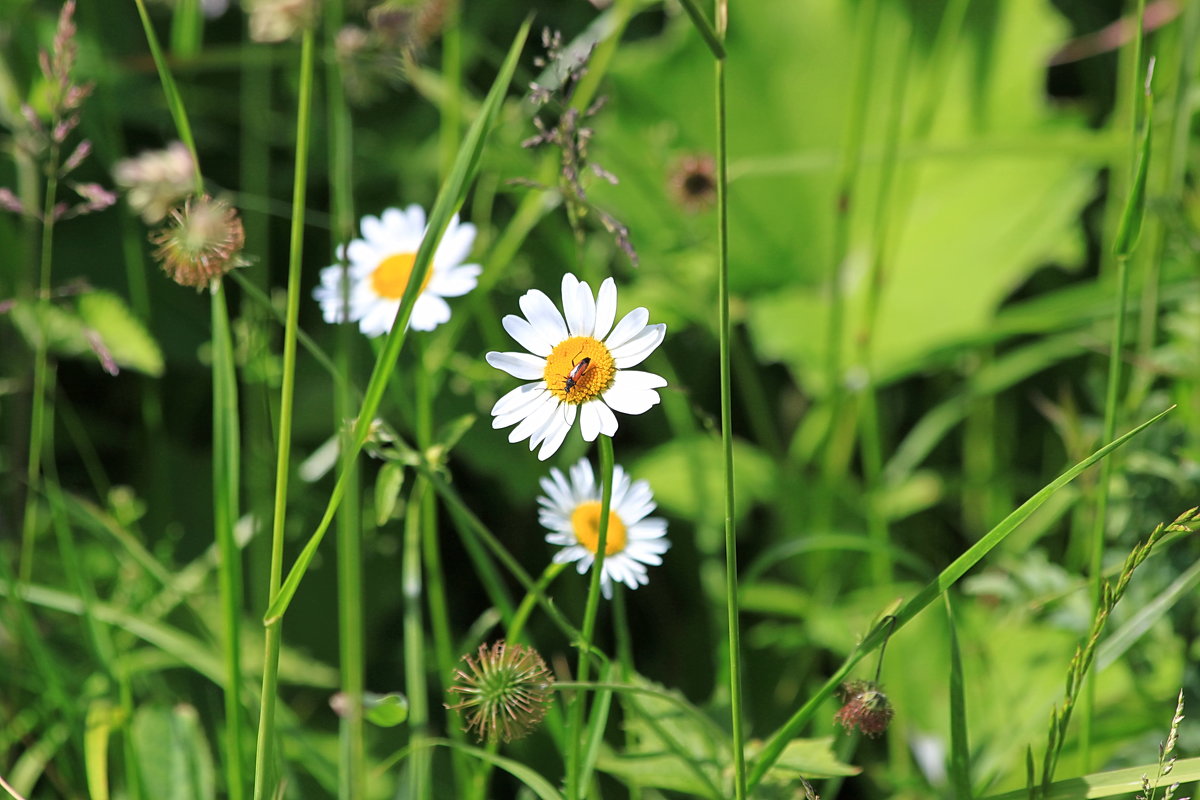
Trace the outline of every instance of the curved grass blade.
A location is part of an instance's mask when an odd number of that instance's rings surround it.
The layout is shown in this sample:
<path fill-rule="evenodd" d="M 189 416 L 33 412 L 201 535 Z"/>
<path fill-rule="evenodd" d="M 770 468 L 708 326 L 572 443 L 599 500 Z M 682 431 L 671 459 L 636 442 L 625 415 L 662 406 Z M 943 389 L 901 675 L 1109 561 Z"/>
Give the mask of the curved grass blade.
<path fill-rule="evenodd" d="M 876 626 L 847 658 L 843 664 L 809 700 L 769 739 L 751 771 L 748 782 L 751 792 L 781 755 L 786 745 L 810 719 L 823 702 L 833 693 L 857 663 L 879 646 L 892 631 L 897 631 L 951 587 L 1030 516 L 1056 492 L 1083 472 L 1169 413 L 1176 406 L 1172 406 L 1101 448 L 1063 473 L 1016 509 L 947 567 L 920 592 L 897 610 L 894 615 Z"/>
<path fill-rule="evenodd" d="M 430 267 L 433 254 L 452 216 L 462 205 L 468 188 L 477 171 L 485 142 L 494 124 L 528 34 L 531 22 L 528 17 L 519 30 L 500 71 L 490 90 L 479 115 L 464 139 L 453 168 L 441 190 L 430 214 L 427 232 L 421 243 L 397 316 L 370 378 L 352 436 L 355 456 L 362 449 L 403 345 L 412 309 Z M 324 514 L 316 530 L 301 552 L 264 617 L 264 624 L 271 625 L 277 622 L 286 611 L 323 538 L 346 491 L 346 471 L 341 471 Z"/>

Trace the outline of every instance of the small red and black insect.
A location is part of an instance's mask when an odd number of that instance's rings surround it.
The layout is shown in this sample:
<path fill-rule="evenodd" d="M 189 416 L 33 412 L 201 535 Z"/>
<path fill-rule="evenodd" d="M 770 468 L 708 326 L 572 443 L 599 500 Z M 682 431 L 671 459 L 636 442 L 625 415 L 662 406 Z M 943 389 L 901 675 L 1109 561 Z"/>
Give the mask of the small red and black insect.
<path fill-rule="evenodd" d="M 585 357 L 577 363 L 573 363 L 572 369 L 565 378 L 564 387 L 564 391 L 569 394 L 571 390 L 575 387 L 590 367 L 591 357 Z"/>

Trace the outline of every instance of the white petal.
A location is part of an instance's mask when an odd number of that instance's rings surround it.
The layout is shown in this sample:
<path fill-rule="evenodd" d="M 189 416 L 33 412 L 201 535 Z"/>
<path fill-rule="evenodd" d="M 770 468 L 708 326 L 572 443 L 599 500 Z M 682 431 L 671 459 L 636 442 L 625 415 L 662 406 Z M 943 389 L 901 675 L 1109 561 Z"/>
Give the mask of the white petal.
<path fill-rule="evenodd" d="M 434 272 L 426 290 L 443 297 L 458 297 L 466 294 L 475 288 L 478 282 L 478 277 L 481 273 L 482 267 L 478 265 L 464 265 L 445 269 L 441 269 Z"/>
<path fill-rule="evenodd" d="M 663 377 L 653 373 L 639 370 L 618 370 L 614 377 L 614 385 L 620 383 L 624 388 L 643 389 L 656 389 L 665 387 L 668 383 Z"/>
<path fill-rule="evenodd" d="M 595 440 L 600 432 L 601 420 L 596 407 L 605 405 L 601 402 L 595 401 L 591 401 L 581 405 L 580 410 L 580 423 L 582 435 L 585 441 L 591 442 Z"/>
<path fill-rule="evenodd" d="M 423 237 L 426 226 L 425 212 L 421 206 L 417 204 L 410 204 L 405 211 L 405 221 L 408 227 L 403 231 L 406 233 L 414 233 Z"/>
<path fill-rule="evenodd" d="M 592 467 L 590 462 L 586 457 L 581 459 L 570 468 L 570 472 L 573 506 L 589 500 L 598 499 L 599 495 Z"/>
<path fill-rule="evenodd" d="M 571 420 L 565 424 L 560 425 L 550 436 L 547 436 L 541 448 L 538 453 L 538 459 L 544 461 L 554 454 L 558 450 L 572 426 L 574 414 L 572 405 L 568 407 L 572 409 L 570 416 Z M 555 418 L 559 418 L 557 414 Z"/>
<path fill-rule="evenodd" d="M 596 412 L 600 418 L 600 431 L 603 435 L 611 437 L 615 435 L 618 427 L 618 422 L 616 417 L 606 403 L 593 401 L 592 405 L 596 406 Z"/>
<path fill-rule="evenodd" d="M 350 261 L 356 268 L 367 270 L 373 270 L 382 259 L 378 251 L 369 243 L 361 239 L 354 239 L 348 244 L 347 253 Z"/>
<path fill-rule="evenodd" d="M 562 293 L 563 313 L 566 319 L 568 331 L 571 336 L 578 336 L 589 335 L 583 331 L 583 317 L 581 307 L 581 283 L 570 273 L 565 273 L 562 280 Z"/>
<path fill-rule="evenodd" d="M 610 348 L 618 369 L 625 369 L 635 366 L 640 363 L 654 351 L 662 343 L 666 330 L 666 325 L 662 323 L 648 326 L 639 334 L 618 348 Z"/>
<path fill-rule="evenodd" d="M 513 444 L 530 437 L 538 431 L 554 418 L 557 404 L 557 400 L 552 395 L 548 395 L 545 399 L 529 410 L 527 416 L 508 434 L 508 441 Z"/>
<path fill-rule="evenodd" d="M 659 394 L 654 390 L 639 387 L 636 381 L 624 381 L 620 380 L 622 376 L 628 374 L 624 371 L 618 371 L 612 387 L 601 397 L 613 410 L 628 414 L 641 414 L 660 402 Z"/>
<path fill-rule="evenodd" d="M 585 282 L 581 282 L 576 292 L 577 296 L 577 309 L 580 316 L 579 336 L 593 336 L 596 318 L 596 303 L 589 285 Z"/>
<path fill-rule="evenodd" d="M 544 339 L 557 344 L 567 338 L 567 328 L 562 316 L 552 302 L 543 292 L 535 289 L 525 293 L 519 300 L 519 304 L 527 319 Z"/>
<path fill-rule="evenodd" d="M 434 261 L 437 266 L 443 268 L 461 264 L 468 257 L 476 235 L 475 225 L 468 223 L 459 224 L 457 213 L 447 228 L 435 254 Z"/>
<path fill-rule="evenodd" d="M 545 369 L 545 359 L 523 353 L 491 351 L 485 355 L 487 363 L 494 367 L 502 370 L 519 379 L 530 380 L 542 377 Z"/>
<path fill-rule="evenodd" d="M 551 404 L 551 412 L 544 422 L 529 438 L 529 448 L 531 452 L 543 441 L 549 436 L 564 428 L 569 429 L 570 425 L 573 420 L 573 414 L 567 414 L 568 409 L 574 409 L 555 398 Z"/>
<path fill-rule="evenodd" d="M 363 238 L 369 243 L 378 245 L 386 242 L 387 238 L 387 232 L 385 223 L 380 219 L 372 215 L 365 215 L 360 222 L 360 228 Z M 390 211 L 395 211 L 395 209 L 390 209 L 383 213 L 386 217 Z"/>
<path fill-rule="evenodd" d="M 375 303 L 364 315 L 360 322 L 360 331 L 369 336 L 378 336 L 388 333 L 392 328 L 398 308 L 398 302 L 390 302 L 384 301 Z"/>
<path fill-rule="evenodd" d="M 491 413 L 496 416 L 507 414 L 511 412 L 531 405 L 534 401 L 538 400 L 543 392 L 549 393 L 544 384 L 540 382 L 523 384 L 500 398 L 491 409 Z"/>
<path fill-rule="evenodd" d="M 514 315 L 506 315 L 502 320 L 502 324 L 506 332 L 519 344 L 531 353 L 537 356 L 546 357 L 552 352 L 553 344 L 540 335 L 537 329 L 524 318 Z"/>
<path fill-rule="evenodd" d="M 625 496 L 629 488 L 630 481 L 628 476 L 620 466 L 616 465 L 614 468 L 613 479 L 613 488 L 611 496 L 610 507 L 620 515 L 620 510 L 625 500 Z M 629 525 L 629 522 L 622 517 L 622 521 Z"/>
<path fill-rule="evenodd" d="M 604 280 L 599 288 L 596 304 L 596 318 L 593 337 L 602 341 L 610 332 L 616 313 L 616 288 L 614 279 L 610 277 Z"/>
<path fill-rule="evenodd" d="M 616 349 L 640 333 L 645 328 L 649 315 L 648 309 L 639 306 L 626 314 L 617 324 L 605 342 L 606 346 L 611 350 Z"/>
<path fill-rule="evenodd" d="M 451 318 L 451 311 L 449 306 L 440 296 L 427 292 L 420 295 L 415 302 L 410 319 L 410 325 L 414 330 L 423 331 L 429 331 L 446 322 Z"/>

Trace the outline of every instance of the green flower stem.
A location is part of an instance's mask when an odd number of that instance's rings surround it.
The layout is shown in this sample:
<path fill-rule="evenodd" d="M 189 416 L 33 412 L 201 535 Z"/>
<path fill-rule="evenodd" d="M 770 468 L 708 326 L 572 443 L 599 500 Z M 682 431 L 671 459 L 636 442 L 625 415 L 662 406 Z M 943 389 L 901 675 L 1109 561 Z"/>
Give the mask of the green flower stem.
<path fill-rule="evenodd" d="M 545 591 L 552 582 L 567 568 L 568 564 L 551 562 L 545 569 L 532 590 L 527 592 L 507 626 L 506 633 L 506 639 L 511 642 L 519 642 L 523 634 L 524 627 L 539 597 L 544 596 Z"/>
<path fill-rule="evenodd" d="M 290 458 L 292 422 L 295 387 L 301 260 L 304 227 L 308 148 L 314 75 L 314 33 L 306 29 L 302 39 L 296 134 L 296 158 L 294 171 L 285 328 L 272 532 L 269 584 L 271 604 L 276 601 L 281 586 Z M 282 623 L 278 620 L 266 629 L 261 701 L 255 763 L 254 800 L 265 800 L 276 796 L 278 784 L 274 732 Z"/>
<path fill-rule="evenodd" d="M 441 563 L 437 519 L 437 498 L 434 492 L 425 490 L 420 506 L 422 548 L 421 557 L 425 582 L 425 597 L 428 607 L 434 654 L 438 677 L 437 688 L 440 695 L 446 688 L 454 673 L 455 658 L 453 634 L 451 630 L 444 576 Z M 435 446 L 434 389 L 436 371 L 427 356 L 426 345 L 427 335 L 414 338 L 416 372 L 414 380 L 416 400 L 415 419 L 418 446 L 426 453 Z M 455 780 L 455 796 L 461 795 L 462 788 L 470 785 L 472 764 L 459 750 L 451 749 L 451 758 Z M 466 744 L 465 734 L 458 726 L 449 726 L 450 740 Z"/>
<path fill-rule="evenodd" d="M 587 683 L 590 665 L 588 652 L 591 648 L 601 592 L 601 580 L 606 552 L 614 467 L 613 447 L 611 438 L 605 435 L 599 435 L 600 466 L 599 471 L 602 482 L 601 503 L 597 542 L 591 572 L 589 588 L 581 634 L 583 647 L 580 652 L 577 670 L 577 683 Z M 583 772 L 584 717 L 586 705 L 586 699 L 583 693 L 576 693 L 572 700 L 568 730 L 569 744 L 567 767 L 567 797 L 573 800 L 583 797 L 586 778 Z"/>
<path fill-rule="evenodd" d="M 428 691 L 425 670 L 425 639 L 421 609 L 423 599 L 421 553 L 422 506 L 428 493 L 428 484 L 424 478 L 418 477 L 414 482 L 405 518 L 405 526 L 402 577 L 404 649 L 406 692 L 409 704 L 408 721 L 411 742 L 416 749 L 410 760 L 408 770 L 408 797 L 417 800 L 428 796 L 429 782 L 430 753 L 418 743 L 428 735 Z"/>
<path fill-rule="evenodd" d="M 718 310 L 720 343 L 720 389 L 724 487 L 725 577 L 726 610 L 728 631 L 728 687 L 730 703 L 735 799 L 745 800 L 747 793 L 743 721 L 738 575 L 735 521 L 735 493 L 733 463 L 731 335 L 729 284 L 728 230 L 728 153 L 727 138 L 726 61 L 720 59 L 715 62 L 717 149 Z M 717 33 L 720 40 L 724 42 L 727 20 L 727 0 L 717 0 L 716 11 Z"/>
<path fill-rule="evenodd" d="M 348 700 L 346 716 L 340 721 L 339 792 L 340 800 L 363 800 L 367 795 L 367 758 L 363 699 L 365 687 L 364 595 L 362 554 L 363 516 L 360 494 L 361 481 L 350 432 L 342 422 L 355 416 L 359 395 L 345 379 L 337 382 L 335 393 L 335 426 L 340 432 L 341 472 L 346 475 L 348 501 L 338 509 L 336 524 L 338 579 L 339 651 L 341 690 Z M 353 126 L 346 100 L 333 35 L 328 35 L 324 46 L 331 206 L 334 241 L 344 248 L 356 232 L 353 196 Z M 337 337 L 337 367 L 341 376 L 354 375 L 354 354 L 360 338 L 355 325 L 340 325 Z M 329 32 L 341 30 L 344 13 L 341 0 L 326 0 L 324 7 L 324 29 Z M 341 269 L 349 267 L 342 250 Z"/>
<path fill-rule="evenodd" d="M 241 552 L 235 541 L 234 528 L 238 518 L 240 475 L 240 432 L 238 414 L 238 394 L 234 350 L 223 282 L 218 282 L 211 293 L 211 315 L 213 358 L 213 471 L 214 535 L 219 555 L 218 578 L 224 640 L 226 777 L 227 791 L 231 800 L 239 800 L 245 796 L 245 779 L 243 766 L 241 680 L 241 607 L 243 585 Z"/>

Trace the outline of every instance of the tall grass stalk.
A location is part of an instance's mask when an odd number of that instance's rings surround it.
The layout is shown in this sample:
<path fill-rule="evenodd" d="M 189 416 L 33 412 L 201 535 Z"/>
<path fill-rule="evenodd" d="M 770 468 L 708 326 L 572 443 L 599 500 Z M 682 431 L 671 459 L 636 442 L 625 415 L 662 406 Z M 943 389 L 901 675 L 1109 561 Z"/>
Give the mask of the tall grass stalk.
<path fill-rule="evenodd" d="M 1115 434 L 1121 402 L 1120 397 L 1129 289 L 1129 260 L 1139 237 L 1144 211 L 1144 196 L 1150 151 L 1150 136 L 1153 125 L 1148 72 L 1143 88 L 1142 49 L 1145 1 L 1137 0 L 1136 28 L 1132 43 L 1133 53 L 1132 83 L 1128 100 L 1133 118 L 1129 167 L 1129 190 L 1114 239 L 1113 250 L 1117 279 L 1113 328 L 1108 362 L 1102 440 L 1109 441 Z M 1106 535 L 1108 504 L 1113 467 L 1112 461 L 1107 459 L 1102 466 L 1097 488 L 1096 507 L 1090 539 L 1089 564 L 1093 606 L 1099 610 L 1103 601 L 1104 582 L 1102 568 Z M 1092 726 L 1096 699 L 1095 673 L 1088 673 L 1081 712 L 1080 747 L 1083 771 L 1090 769 Z M 1145 93 L 1144 135 L 1137 136 L 1139 99 Z"/>
<path fill-rule="evenodd" d="M 747 792 L 743 721 L 739 600 L 733 455 L 731 333 L 729 283 L 728 220 L 728 171 L 726 61 L 718 57 L 715 61 L 715 111 L 717 148 L 716 157 L 718 291 L 721 427 L 723 460 L 725 571 L 725 595 L 727 620 L 728 676 L 734 774 L 734 792 L 736 800 L 745 800 Z M 727 0 L 717 0 L 715 10 L 715 28 L 719 42 L 725 41 L 728 18 Z"/>
<path fill-rule="evenodd" d="M 347 381 L 338 381 L 335 393 L 335 427 L 341 442 L 341 471 L 347 478 L 347 494 L 354 499 L 337 510 L 337 637 L 342 693 L 347 700 L 346 713 L 341 722 L 341 745 L 338 774 L 338 795 L 343 800 L 361 800 L 367 797 L 366 733 L 362 700 L 366 686 L 366 654 L 362 573 L 362 513 L 358 462 L 345 421 L 354 416 L 359 397 Z M 333 36 L 325 44 L 325 88 L 329 138 L 329 178 L 330 204 L 336 252 L 341 252 L 341 270 L 348 270 L 346 248 L 354 235 L 353 128 Z M 337 367 L 342 375 L 354 375 L 354 352 L 360 336 L 354 325 L 339 325 L 337 333 Z M 324 31 L 341 31 L 343 11 L 341 0 L 325 1 Z"/>
<path fill-rule="evenodd" d="M 419 744 L 429 735 L 428 694 L 425 666 L 425 638 L 422 616 L 423 591 L 422 582 L 421 547 L 422 508 L 428 493 L 427 481 L 419 476 L 413 483 L 405 518 L 402 577 L 405 685 L 409 705 L 408 724 L 410 740 L 415 749 L 409 759 L 407 770 L 408 781 L 407 796 L 415 800 L 428 797 L 431 752 Z"/>
<path fill-rule="evenodd" d="M 342 692 L 347 699 L 345 715 L 340 723 L 339 796 L 343 800 L 363 800 L 367 794 L 367 758 L 364 714 L 365 668 L 364 594 L 362 554 L 363 516 L 359 498 L 360 478 L 349 430 L 344 421 L 354 416 L 359 398 L 347 381 L 341 381 L 335 391 L 335 428 L 340 434 L 341 472 L 347 476 L 347 495 L 353 499 L 340 507 L 336 521 L 338 580 L 339 658 Z M 334 250 L 341 253 L 340 266 L 344 271 L 349 267 L 345 249 L 354 235 L 352 123 L 332 34 L 325 45 L 329 167 Z M 352 376 L 359 336 L 355 325 L 339 325 L 337 340 L 337 366 L 343 376 Z M 341 0 L 327 0 L 324 9 L 324 31 L 336 32 L 342 29 L 343 7 Z"/>
<path fill-rule="evenodd" d="M 908 77 L 916 40 L 915 31 L 899 33 L 904 39 L 893 74 L 888 116 L 885 126 L 885 141 L 880 181 L 873 224 L 874 239 L 867 277 L 867 292 L 862 331 L 857 338 L 859 345 L 858 358 L 867 378 L 862 393 L 862 423 L 861 448 L 865 483 L 868 497 L 866 508 L 869 536 L 873 544 L 870 557 L 872 579 L 877 586 L 887 586 L 892 582 L 894 573 L 888 519 L 882 507 L 883 477 L 883 433 L 878 408 L 878 396 L 873 361 L 874 334 L 886 275 L 885 268 L 892 255 L 892 237 L 901 212 L 896 203 L 895 185 L 897 177 L 901 130 L 906 104 Z"/>
<path fill-rule="evenodd" d="M 270 606 L 276 601 L 281 587 L 284 535 L 286 519 L 296 369 L 297 339 L 309 139 L 314 78 L 314 32 L 308 28 L 303 35 L 298 79 L 299 93 L 296 119 L 295 162 L 293 181 L 286 309 L 272 527 L 270 572 L 268 580 Z M 276 795 L 278 782 L 274 732 L 282 625 L 279 621 L 266 629 L 265 636 L 262 686 L 254 775 L 254 800 L 265 800 Z"/>
<path fill-rule="evenodd" d="M 240 435 L 236 365 L 224 285 L 222 281 L 211 291 L 211 309 L 213 370 L 213 474 L 214 532 L 219 554 L 218 578 L 224 640 L 226 780 L 230 800 L 240 800 L 245 794 L 245 782 L 243 766 L 241 680 L 241 608 L 243 597 L 243 585 L 241 552 L 235 541 L 234 529 L 239 515 Z"/>
<path fill-rule="evenodd" d="M 849 107 L 845 144 L 840 156 L 835 199 L 833 249 L 828 278 L 830 303 L 826 339 L 825 388 L 829 413 L 829 425 L 820 449 L 822 488 L 817 494 L 813 517 L 814 528 L 824 531 L 830 528 L 834 518 L 835 486 L 844 470 L 850 447 L 846 440 L 853 436 L 853 418 L 845 409 L 845 391 L 841 381 L 844 363 L 845 294 L 843 284 L 843 266 L 849 252 L 852 221 L 856 202 L 856 190 L 863 157 L 868 102 L 873 74 L 879 16 L 879 0 L 867 0 L 858 9 L 860 23 L 853 64 L 854 76 Z"/>
<path fill-rule="evenodd" d="M 241 687 L 240 627 L 243 580 L 240 551 L 235 541 L 234 530 L 238 516 L 239 496 L 240 432 L 238 412 L 236 365 L 224 285 L 219 282 L 211 291 L 211 317 L 213 352 L 213 448 L 214 534 L 219 554 L 218 578 L 222 612 L 222 630 L 224 637 L 225 699 L 226 787 L 230 797 L 239 800 L 244 796 Z M 177 132 L 190 153 L 195 167 L 195 193 L 203 194 L 203 177 L 187 111 L 161 49 L 143 0 L 136 0 L 140 19 Z"/>
<path fill-rule="evenodd" d="M 581 639 L 576 681 L 585 685 L 588 680 L 592 645 L 601 592 L 601 581 L 606 553 L 614 470 L 613 439 L 603 434 L 598 437 L 600 462 L 599 473 L 602 483 L 600 512 L 596 548 L 592 565 L 584 617 L 580 633 Z M 587 777 L 583 762 L 584 726 L 583 720 L 586 707 L 586 695 L 582 692 L 576 692 L 571 701 L 568 732 L 567 798 L 574 800 L 584 797 Z"/>

